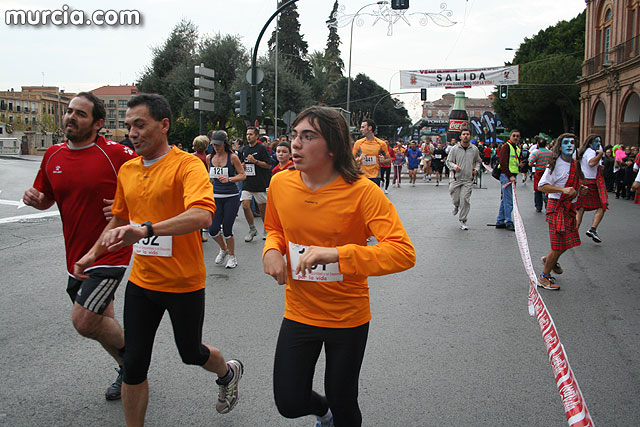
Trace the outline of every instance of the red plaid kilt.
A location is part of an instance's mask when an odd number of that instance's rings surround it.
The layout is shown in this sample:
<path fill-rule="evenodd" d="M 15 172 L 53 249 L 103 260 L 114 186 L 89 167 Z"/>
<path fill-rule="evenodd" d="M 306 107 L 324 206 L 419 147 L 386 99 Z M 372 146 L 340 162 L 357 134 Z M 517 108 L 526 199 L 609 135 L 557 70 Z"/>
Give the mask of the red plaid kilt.
<path fill-rule="evenodd" d="M 635 204 L 640 204 L 640 190 L 638 191 L 636 191 L 634 201 Z"/>
<path fill-rule="evenodd" d="M 566 250 L 580 245 L 581 243 L 578 231 L 576 225 L 576 214 L 575 209 L 570 209 L 564 217 L 564 231 L 557 230 L 557 226 L 555 213 L 560 203 L 558 199 L 553 199 L 549 198 L 547 204 L 547 215 L 546 219 L 549 224 L 549 230 L 551 249 L 554 250 Z"/>
<path fill-rule="evenodd" d="M 588 193 L 584 195 L 580 195 L 577 202 L 577 209 L 583 208 L 586 211 L 598 210 L 599 208 L 608 209 L 608 195 L 606 191 L 606 187 L 603 182 L 598 186 L 598 180 L 603 180 L 602 176 L 598 175 L 597 179 L 583 179 L 582 184 L 588 187 Z"/>

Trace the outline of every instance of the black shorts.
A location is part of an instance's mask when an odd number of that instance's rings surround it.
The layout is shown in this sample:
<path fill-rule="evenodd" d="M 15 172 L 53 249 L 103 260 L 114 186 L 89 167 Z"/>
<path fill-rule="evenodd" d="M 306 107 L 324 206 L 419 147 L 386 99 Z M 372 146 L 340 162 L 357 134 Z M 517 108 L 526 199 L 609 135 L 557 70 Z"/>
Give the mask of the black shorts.
<path fill-rule="evenodd" d="M 432 168 L 434 172 L 441 173 L 442 173 L 443 168 L 444 164 L 442 162 L 438 161 L 433 161 L 431 165 Z"/>
<path fill-rule="evenodd" d="M 67 288 L 67 292 L 73 302 L 76 302 L 85 308 L 97 314 L 103 314 L 110 302 L 114 299 L 114 295 L 118 286 L 124 275 L 126 268 L 122 267 L 99 267 L 89 271 L 89 278 L 85 280 L 79 280 L 73 277 L 69 277 Z"/>

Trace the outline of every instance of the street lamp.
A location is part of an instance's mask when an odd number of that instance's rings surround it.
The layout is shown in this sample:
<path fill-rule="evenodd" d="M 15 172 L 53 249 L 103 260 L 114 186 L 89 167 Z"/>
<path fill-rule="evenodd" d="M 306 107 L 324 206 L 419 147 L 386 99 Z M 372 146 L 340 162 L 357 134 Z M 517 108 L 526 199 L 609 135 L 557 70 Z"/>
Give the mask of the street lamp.
<path fill-rule="evenodd" d="M 346 110 L 350 112 L 350 99 L 351 77 L 351 69 L 352 47 L 353 29 L 353 25 L 358 15 L 361 11 L 367 7 L 375 5 L 379 5 L 388 4 L 388 1 L 383 0 L 373 3 L 367 4 L 362 7 L 354 14 L 351 22 L 350 37 L 349 63 L 348 72 L 347 95 Z"/>

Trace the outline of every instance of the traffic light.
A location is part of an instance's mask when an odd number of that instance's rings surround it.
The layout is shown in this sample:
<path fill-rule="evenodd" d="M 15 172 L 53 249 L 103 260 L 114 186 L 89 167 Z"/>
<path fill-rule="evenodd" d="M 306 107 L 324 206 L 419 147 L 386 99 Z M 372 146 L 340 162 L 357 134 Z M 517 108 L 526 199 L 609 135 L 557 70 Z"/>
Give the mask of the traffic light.
<path fill-rule="evenodd" d="M 427 89 L 425 88 L 421 88 L 421 101 L 426 101 L 427 99 Z"/>
<path fill-rule="evenodd" d="M 256 116 L 263 116 L 263 98 L 262 93 L 258 91 L 256 95 Z"/>
<path fill-rule="evenodd" d="M 409 7 L 409 0 L 391 0 L 391 8 L 394 9 L 408 9 Z"/>
<path fill-rule="evenodd" d="M 234 93 L 236 97 L 235 103 L 236 107 L 234 108 L 235 113 L 241 116 L 246 116 L 248 113 L 248 107 L 247 90 L 241 90 Z"/>
<path fill-rule="evenodd" d="M 508 97 L 508 86 L 506 85 L 500 85 L 499 90 L 499 98 L 503 100 L 506 100 Z"/>

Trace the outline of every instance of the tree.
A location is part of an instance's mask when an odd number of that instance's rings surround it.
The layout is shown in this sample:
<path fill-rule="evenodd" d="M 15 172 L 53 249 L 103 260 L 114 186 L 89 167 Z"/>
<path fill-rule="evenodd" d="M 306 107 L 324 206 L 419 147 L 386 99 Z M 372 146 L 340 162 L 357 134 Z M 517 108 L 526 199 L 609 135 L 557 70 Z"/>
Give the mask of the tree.
<path fill-rule="evenodd" d="M 306 83 L 312 78 L 310 65 L 306 58 L 308 51 L 308 44 L 303 38 L 300 32 L 300 24 L 298 18 L 297 6 L 294 2 L 280 13 L 277 26 L 278 36 L 278 54 L 289 61 L 293 72 Z M 269 49 L 273 49 L 275 45 L 276 35 L 275 29 L 271 37 L 268 42 Z M 282 6 L 286 0 L 279 0 L 278 7 Z"/>
<path fill-rule="evenodd" d="M 326 22 L 329 29 L 329 33 L 324 56 L 324 60 L 327 61 L 327 70 L 329 82 L 337 82 L 343 75 L 344 63 L 341 57 L 339 46 L 341 42 L 337 31 L 336 18 L 335 18 L 338 8 L 338 1 L 335 0 L 333 8 L 328 21 Z"/>
<path fill-rule="evenodd" d="M 581 70 L 584 52 L 585 11 L 568 22 L 563 21 L 540 32 L 531 39 L 525 38 L 515 55 L 513 64 L 519 64 L 520 85 L 509 87 L 509 99 L 500 101 L 497 96 L 494 102 L 494 108 L 508 128 L 517 128 L 525 135 L 532 135 L 542 132 L 557 134 L 570 131 L 577 132 L 579 120 L 579 87 L 576 83 L 577 76 L 581 74 Z"/>

